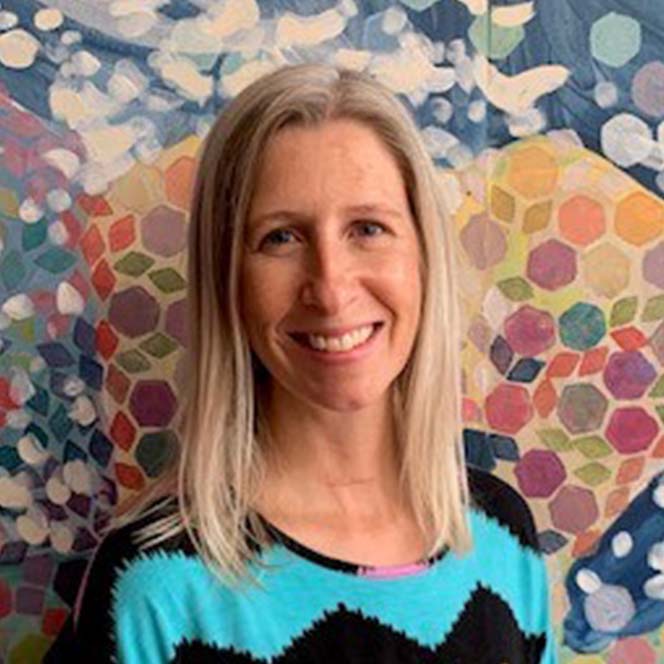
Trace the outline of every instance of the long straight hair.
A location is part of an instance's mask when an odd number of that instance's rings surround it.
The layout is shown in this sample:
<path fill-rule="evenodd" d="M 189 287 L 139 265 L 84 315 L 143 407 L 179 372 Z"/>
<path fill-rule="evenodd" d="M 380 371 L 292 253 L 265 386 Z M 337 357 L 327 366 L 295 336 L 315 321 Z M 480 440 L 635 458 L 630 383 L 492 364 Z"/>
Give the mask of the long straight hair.
<path fill-rule="evenodd" d="M 423 297 L 419 327 L 408 363 L 390 387 L 399 458 L 401 491 L 427 541 L 429 556 L 446 546 L 460 555 L 473 546 L 466 516 L 469 500 L 461 430 L 461 327 L 454 234 L 433 165 L 410 114 L 388 89 L 366 74 L 325 65 L 307 64 L 282 67 L 252 83 L 227 105 L 210 130 L 200 154 L 191 208 L 188 253 L 188 342 L 186 352 L 186 383 L 180 396 L 179 429 L 181 444 L 174 465 L 116 524 L 135 519 L 158 496 L 177 497 L 178 510 L 139 530 L 139 539 L 149 546 L 186 531 L 203 560 L 227 582 L 256 581 L 247 564 L 257 559 L 256 548 L 269 544 L 269 538 L 252 506 L 266 472 L 266 444 L 270 438 L 263 401 L 268 374 L 249 346 L 239 313 L 239 280 L 244 229 L 264 151 L 271 137 L 286 126 L 314 127 L 333 119 L 354 120 L 373 130 L 393 155 L 403 177 L 418 236 Z"/>

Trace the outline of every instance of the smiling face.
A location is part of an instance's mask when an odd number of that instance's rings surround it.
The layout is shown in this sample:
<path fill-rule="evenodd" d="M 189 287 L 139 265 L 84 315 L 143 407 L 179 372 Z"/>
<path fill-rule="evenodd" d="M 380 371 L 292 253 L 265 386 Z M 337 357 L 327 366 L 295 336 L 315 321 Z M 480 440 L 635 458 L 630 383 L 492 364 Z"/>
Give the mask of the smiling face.
<path fill-rule="evenodd" d="M 415 224 L 410 211 L 405 185 L 394 157 L 370 127 L 351 120 L 332 120 L 315 127 L 288 127 L 278 132 L 266 147 L 246 225 L 241 272 L 241 313 L 251 348 L 271 374 L 271 387 L 314 406 L 337 411 L 355 410 L 373 405 L 389 396 L 389 387 L 408 362 L 418 328 L 421 302 L 421 285 L 418 268 L 420 254 Z M 309 348 L 306 332 L 326 332 L 334 334 L 378 321 L 381 325 L 367 343 L 342 355 Z"/>

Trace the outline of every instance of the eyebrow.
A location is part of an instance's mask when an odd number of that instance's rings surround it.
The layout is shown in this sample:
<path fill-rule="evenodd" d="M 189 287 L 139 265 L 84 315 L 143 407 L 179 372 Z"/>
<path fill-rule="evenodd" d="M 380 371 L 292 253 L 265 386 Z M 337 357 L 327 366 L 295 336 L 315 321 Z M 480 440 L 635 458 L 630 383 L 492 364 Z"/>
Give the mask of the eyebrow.
<path fill-rule="evenodd" d="M 342 213 L 346 215 L 369 215 L 379 214 L 399 219 L 403 218 L 403 213 L 385 204 L 371 203 L 357 205 L 349 206 L 342 209 Z M 303 214 L 285 209 L 281 210 L 273 210 L 257 216 L 248 221 L 252 231 L 265 223 L 274 220 L 281 220 L 297 222 L 305 222 L 309 219 L 308 215 Z"/>

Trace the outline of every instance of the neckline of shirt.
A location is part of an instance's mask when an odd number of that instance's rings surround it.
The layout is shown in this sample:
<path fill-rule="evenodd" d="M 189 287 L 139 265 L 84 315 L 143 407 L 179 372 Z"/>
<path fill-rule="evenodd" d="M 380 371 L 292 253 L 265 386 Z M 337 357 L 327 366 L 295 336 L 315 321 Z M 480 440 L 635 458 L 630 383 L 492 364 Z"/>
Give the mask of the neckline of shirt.
<path fill-rule="evenodd" d="M 426 571 L 445 556 L 449 549 L 446 545 L 436 554 L 420 562 L 401 565 L 372 566 L 343 560 L 326 555 L 309 547 L 289 536 L 261 515 L 259 516 L 264 526 L 269 535 L 276 543 L 280 544 L 297 556 L 324 568 L 352 575 L 379 580 L 389 580 L 419 575 Z"/>

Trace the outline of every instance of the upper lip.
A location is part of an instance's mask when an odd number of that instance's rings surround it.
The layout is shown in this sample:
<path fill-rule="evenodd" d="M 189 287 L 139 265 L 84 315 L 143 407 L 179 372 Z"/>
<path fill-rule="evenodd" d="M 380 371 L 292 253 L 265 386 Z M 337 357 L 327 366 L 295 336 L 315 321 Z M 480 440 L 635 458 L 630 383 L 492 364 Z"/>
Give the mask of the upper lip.
<path fill-rule="evenodd" d="M 335 327 L 312 330 L 302 330 L 292 331 L 288 334 L 292 335 L 297 334 L 309 334 L 323 336 L 341 336 L 347 333 L 366 326 L 371 325 L 371 326 L 382 323 L 382 321 L 371 321 L 342 327 Z"/>

